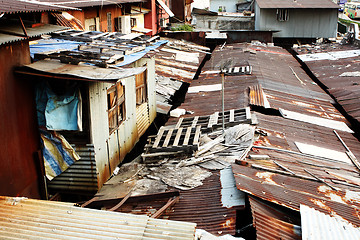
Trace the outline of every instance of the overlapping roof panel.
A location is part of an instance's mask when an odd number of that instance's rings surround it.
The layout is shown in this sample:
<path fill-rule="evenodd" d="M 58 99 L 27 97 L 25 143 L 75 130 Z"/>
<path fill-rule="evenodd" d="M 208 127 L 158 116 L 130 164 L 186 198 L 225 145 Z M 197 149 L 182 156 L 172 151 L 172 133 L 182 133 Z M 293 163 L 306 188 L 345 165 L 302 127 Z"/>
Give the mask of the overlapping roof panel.
<path fill-rule="evenodd" d="M 360 75 L 360 66 L 358 63 L 360 60 L 359 51 L 358 47 L 351 45 L 328 44 L 324 44 L 319 46 L 304 46 L 293 49 L 298 53 L 298 57 L 310 70 L 319 81 L 329 92 L 336 100 L 346 112 L 347 114 L 358 122 L 360 122 Z"/>

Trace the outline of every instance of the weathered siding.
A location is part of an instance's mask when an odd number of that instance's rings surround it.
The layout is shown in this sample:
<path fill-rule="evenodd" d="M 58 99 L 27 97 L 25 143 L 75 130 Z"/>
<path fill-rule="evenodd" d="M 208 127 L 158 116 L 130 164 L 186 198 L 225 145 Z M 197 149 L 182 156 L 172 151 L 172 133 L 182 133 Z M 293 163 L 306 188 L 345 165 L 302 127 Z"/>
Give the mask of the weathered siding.
<path fill-rule="evenodd" d="M 13 73 L 13 67 L 30 63 L 29 45 L 28 40 L 7 45 L 0 46 L 0 137 L 1 141 L 0 148 L 0 167 L 1 171 L 0 178 L 0 195 L 15 196 L 23 196 L 35 198 L 40 198 L 39 181 L 40 175 L 37 170 L 40 165 L 39 160 L 34 157 L 34 153 L 40 149 L 39 142 L 39 137 L 37 127 L 34 92 L 32 86 L 34 82 L 27 79 L 20 79 L 15 77 Z"/>
<path fill-rule="evenodd" d="M 98 177 L 98 186 L 100 187 L 107 179 L 110 176 L 107 143 L 109 136 L 109 130 L 107 108 L 107 92 L 106 88 L 111 86 L 111 84 L 99 82 L 89 83 L 90 120 L 91 118 L 90 124 L 91 142 L 94 146 L 96 165 Z"/>
<path fill-rule="evenodd" d="M 337 9 L 289 9 L 289 21 L 277 21 L 276 14 L 277 9 L 259 9 L 257 4 L 255 7 L 255 30 L 278 30 L 281 32 L 274 33 L 274 37 L 287 38 L 331 38 L 336 37 L 337 27 Z"/>

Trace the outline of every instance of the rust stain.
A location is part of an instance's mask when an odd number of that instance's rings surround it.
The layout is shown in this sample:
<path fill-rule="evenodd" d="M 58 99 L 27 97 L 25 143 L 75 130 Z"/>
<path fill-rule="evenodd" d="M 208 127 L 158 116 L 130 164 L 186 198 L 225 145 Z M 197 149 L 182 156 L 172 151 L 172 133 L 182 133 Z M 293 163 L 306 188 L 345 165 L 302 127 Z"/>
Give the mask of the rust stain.
<path fill-rule="evenodd" d="M 274 185 L 276 185 L 281 186 L 275 182 L 272 178 L 275 174 L 274 173 L 266 172 L 258 172 L 257 171 L 256 176 L 261 179 L 266 183 Z"/>

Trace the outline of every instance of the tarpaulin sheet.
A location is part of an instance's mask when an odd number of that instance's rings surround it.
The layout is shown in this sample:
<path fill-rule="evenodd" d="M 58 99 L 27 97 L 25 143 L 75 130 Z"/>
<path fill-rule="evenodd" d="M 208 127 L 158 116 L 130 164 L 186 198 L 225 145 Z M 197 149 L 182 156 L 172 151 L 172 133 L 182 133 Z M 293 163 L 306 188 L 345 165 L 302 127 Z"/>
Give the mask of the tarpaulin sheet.
<path fill-rule="evenodd" d="M 154 50 L 161 46 L 162 45 L 167 43 L 169 41 L 165 40 L 162 40 L 158 41 L 152 45 L 145 48 L 145 50 L 128 55 L 125 55 L 124 57 L 124 61 L 116 65 L 118 67 L 124 66 L 134 62 L 140 59 L 147 53 L 152 50 Z"/>
<path fill-rule="evenodd" d="M 58 39 L 41 39 L 37 41 L 32 41 L 30 45 L 30 54 L 33 59 L 35 53 L 40 53 L 52 51 L 65 50 L 75 50 L 77 49 L 79 44 L 84 44 L 84 42 L 79 42 L 66 40 Z"/>
<path fill-rule="evenodd" d="M 64 94 L 60 95 L 55 94 L 46 84 L 40 84 L 37 88 L 36 95 L 37 109 L 38 121 L 40 126 L 46 126 L 46 129 L 51 130 L 69 130 L 82 131 L 82 108 L 81 97 L 80 93 L 76 84 L 74 84 L 68 88 L 68 89 Z"/>
<path fill-rule="evenodd" d="M 41 129 L 40 131 L 43 148 L 42 152 L 43 154 L 44 162 L 46 177 L 50 180 L 62 173 L 64 171 L 76 161 L 80 159 L 79 155 L 75 151 L 62 135 L 56 132 L 51 133 L 47 131 Z"/>

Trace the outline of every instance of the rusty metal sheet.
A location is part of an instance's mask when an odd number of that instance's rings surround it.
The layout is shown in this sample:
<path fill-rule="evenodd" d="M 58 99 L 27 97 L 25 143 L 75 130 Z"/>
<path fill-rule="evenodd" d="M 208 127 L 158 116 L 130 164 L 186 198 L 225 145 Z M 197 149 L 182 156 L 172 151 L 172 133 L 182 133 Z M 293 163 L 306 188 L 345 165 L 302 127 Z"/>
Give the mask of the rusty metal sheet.
<path fill-rule="evenodd" d="M 300 217 L 298 213 L 289 214 L 288 209 L 287 212 L 281 210 L 279 206 L 276 208 L 262 201 L 251 196 L 249 196 L 250 205 L 253 217 L 253 224 L 256 229 L 257 240 L 263 239 L 266 240 L 274 239 L 273 240 L 283 239 L 287 239 L 291 240 L 296 239 L 301 240 L 301 226 Z"/>
<path fill-rule="evenodd" d="M 336 100 L 347 114 L 359 124 L 360 120 L 360 108 L 358 107 L 360 103 L 359 97 L 360 87 L 359 89 L 360 79 L 356 74 L 356 73 L 360 71 L 360 65 L 357 63 L 360 61 L 360 57 L 357 53 L 358 51 L 358 47 L 353 45 L 343 45 L 333 43 L 329 44 L 322 44 L 319 46 L 302 46 L 293 48 L 293 49 L 300 59 L 303 56 L 317 56 L 313 54 L 328 54 L 325 56 L 336 56 L 332 58 L 325 58 L 321 60 L 307 61 L 303 63 L 312 73 L 316 78 L 328 91 Z"/>
<path fill-rule="evenodd" d="M 191 223 L 154 219 L 144 216 L 90 209 L 78 207 L 71 203 L 45 201 L 28 199 L 19 197 L 15 198 L 5 197 L 0 197 L 1 215 L 1 221 L 2 230 L 0 234 L 1 239 L 13 238 L 15 232 L 18 238 L 25 239 L 112 239 L 179 239 L 190 240 L 194 239 L 196 224 Z"/>
<path fill-rule="evenodd" d="M 1 5 L 1 13 L 13 13 L 30 12 L 34 12 L 53 11 L 57 11 L 66 10 L 70 8 L 66 6 L 59 6 L 49 3 L 50 1 L 35 1 L 37 2 L 31 1 L 30 1 L 8 0 L 2 0 Z"/>
<path fill-rule="evenodd" d="M 358 214 L 359 203 L 354 199 L 347 199 L 345 196 L 346 192 L 336 192 L 326 187 L 324 189 L 324 184 L 314 181 L 310 181 L 294 177 L 285 176 L 285 175 L 258 170 L 244 166 L 233 164 L 233 170 L 237 184 L 238 189 L 271 202 L 299 211 L 300 209 L 300 204 L 303 204 L 323 212 L 345 219 L 355 225 L 360 227 L 360 217 Z"/>

